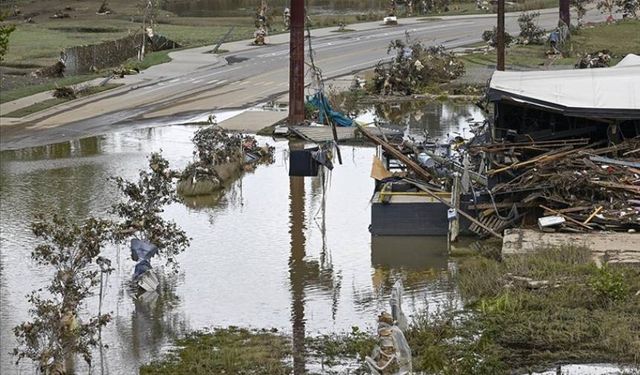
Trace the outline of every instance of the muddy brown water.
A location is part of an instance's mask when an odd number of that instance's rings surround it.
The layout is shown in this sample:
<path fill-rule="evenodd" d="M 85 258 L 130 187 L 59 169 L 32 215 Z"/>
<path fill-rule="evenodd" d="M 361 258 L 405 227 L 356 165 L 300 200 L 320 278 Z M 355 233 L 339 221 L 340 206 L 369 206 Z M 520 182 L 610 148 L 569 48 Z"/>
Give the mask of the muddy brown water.
<path fill-rule="evenodd" d="M 259 137 L 259 141 L 276 145 L 276 161 L 244 175 L 220 195 L 199 198 L 168 207 L 165 216 L 176 221 L 192 238 L 191 247 L 178 258 L 180 269 L 176 275 L 162 269 L 159 258 L 152 261 L 161 276 L 161 292 L 137 296 L 128 287 L 134 265 L 125 246 L 106 250 L 116 269 L 105 282 L 104 311 L 111 311 L 114 320 L 103 330 L 103 343 L 110 347 L 94 354 L 92 370 L 77 362 L 78 373 L 135 374 L 140 365 L 157 358 L 170 349 L 173 339 L 190 331 L 231 325 L 256 328 L 275 328 L 292 335 L 295 351 L 304 351 L 304 337 L 323 333 L 348 332 L 354 325 L 373 332 L 376 314 L 387 309 L 390 289 L 395 280 L 402 279 L 406 288 L 402 307 L 410 317 L 428 308 L 432 310 L 459 302 L 448 272 L 456 267 L 446 253 L 446 239 L 435 237 L 371 237 L 368 231 L 373 183 L 369 176 L 374 147 L 341 146 L 344 165 L 339 165 L 328 175 L 324 187 L 321 178 L 289 178 L 288 173 L 288 141 Z M 90 215 L 105 216 L 110 204 L 121 198 L 108 177 L 119 176 L 134 180 L 150 152 L 161 150 L 176 169 L 191 161 L 193 126 L 166 126 L 111 134 L 0 154 L 0 374 L 33 374 L 35 369 L 28 361 L 16 367 L 9 352 L 16 344 L 11 329 L 29 317 L 26 294 L 49 283 L 52 270 L 34 264 L 28 255 L 37 242 L 29 230 L 30 219 L 38 212 L 63 214 L 76 220 Z M 410 108 L 411 116 L 391 117 L 397 107 L 374 108 L 361 118 L 365 119 L 376 111 L 402 127 L 410 123 L 413 130 L 442 136 L 465 131 L 467 118 L 481 119 L 481 113 L 471 106 L 436 103 Z M 294 366 L 298 371 L 315 366 L 294 355 Z M 90 300 L 84 315 L 97 312 L 98 296 Z"/>

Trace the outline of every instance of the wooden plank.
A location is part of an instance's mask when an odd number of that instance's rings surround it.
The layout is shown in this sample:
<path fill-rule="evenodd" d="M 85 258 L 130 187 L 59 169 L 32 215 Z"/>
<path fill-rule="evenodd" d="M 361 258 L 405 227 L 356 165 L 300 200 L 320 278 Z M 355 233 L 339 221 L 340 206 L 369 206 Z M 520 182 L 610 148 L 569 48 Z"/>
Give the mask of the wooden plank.
<path fill-rule="evenodd" d="M 289 129 L 302 138 L 315 143 L 330 141 L 334 140 L 333 131 L 330 126 L 289 126 Z M 336 132 L 338 140 L 349 140 L 355 138 L 355 127 L 340 127 L 336 128 Z"/>
<path fill-rule="evenodd" d="M 587 224 L 603 209 L 603 206 L 599 206 L 599 207 L 582 223 L 586 225 Z"/>

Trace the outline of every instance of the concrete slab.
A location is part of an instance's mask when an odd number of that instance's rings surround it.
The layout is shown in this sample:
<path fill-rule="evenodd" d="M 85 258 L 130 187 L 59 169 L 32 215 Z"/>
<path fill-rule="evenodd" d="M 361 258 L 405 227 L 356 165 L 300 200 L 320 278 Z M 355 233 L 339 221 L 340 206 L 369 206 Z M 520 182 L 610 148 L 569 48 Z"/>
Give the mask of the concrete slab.
<path fill-rule="evenodd" d="M 595 257 L 608 262 L 621 263 L 640 263 L 640 234 L 636 233 L 608 232 L 584 233 L 546 233 L 533 230 L 519 229 L 509 229 L 504 232 L 502 251 L 502 257 L 507 256 L 532 253 L 541 248 L 561 246 L 583 246 L 589 248 Z"/>
<path fill-rule="evenodd" d="M 245 111 L 238 115 L 230 118 L 219 123 L 220 126 L 226 129 L 251 133 L 255 133 L 264 128 L 272 125 L 286 118 L 289 113 L 285 111 Z"/>

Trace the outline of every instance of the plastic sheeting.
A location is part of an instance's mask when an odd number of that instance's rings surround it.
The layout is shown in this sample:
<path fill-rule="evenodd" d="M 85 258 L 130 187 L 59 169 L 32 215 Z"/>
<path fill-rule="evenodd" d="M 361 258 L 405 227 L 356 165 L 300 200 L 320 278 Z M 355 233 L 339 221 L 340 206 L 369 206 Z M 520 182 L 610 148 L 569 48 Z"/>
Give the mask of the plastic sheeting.
<path fill-rule="evenodd" d="M 640 119 L 640 64 L 636 56 L 626 57 L 621 66 L 609 68 L 520 72 L 509 72 L 495 71 L 492 77 L 489 90 L 489 100 L 494 101 L 508 100 L 526 105 L 563 112 L 567 115 L 579 117 L 624 118 Z"/>
<path fill-rule="evenodd" d="M 378 317 L 378 344 L 374 349 L 371 356 L 365 357 L 365 362 L 373 375 L 403 375 L 412 373 L 412 359 L 411 350 L 405 337 L 403 332 L 408 327 L 407 320 L 401 309 L 403 289 L 403 285 L 401 280 L 397 280 L 392 287 L 390 300 L 391 314 L 384 312 Z"/>
<path fill-rule="evenodd" d="M 332 109 L 326 96 L 321 92 L 317 92 L 311 99 L 306 102 L 311 104 L 318 108 L 319 108 L 319 122 L 324 124 L 326 121 L 325 119 L 327 114 L 329 116 L 332 122 L 338 126 L 344 127 L 348 127 L 353 125 L 353 120 L 341 113 Z"/>
<path fill-rule="evenodd" d="M 134 280 L 136 280 L 147 271 L 151 269 L 150 259 L 155 255 L 156 255 L 158 250 L 157 246 L 145 240 L 133 239 L 132 238 L 130 247 L 132 260 L 137 261 L 134 272 Z"/>

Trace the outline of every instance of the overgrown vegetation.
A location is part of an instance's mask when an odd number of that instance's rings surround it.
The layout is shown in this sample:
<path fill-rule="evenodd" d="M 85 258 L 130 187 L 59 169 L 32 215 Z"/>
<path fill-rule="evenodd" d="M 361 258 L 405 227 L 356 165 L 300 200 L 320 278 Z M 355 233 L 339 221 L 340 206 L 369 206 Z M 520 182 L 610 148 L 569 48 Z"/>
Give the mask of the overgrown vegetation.
<path fill-rule="evenodd" d="M 8 48 L 9 38 L 11 33 L 15 31 L 15 25 L 7 24 L 3 24 L 4 16 L 0 10 L 0 61 L 3 61 Z"/>
<path fill-rule="evenodd" d="M 291 373 L 291 368 L 284 361 L 291 353 L 290 339 L 275 332 L 266 330 L 254 331 L 232 327 L 225 329 L 216 329 L 211 332 L 198 332 L 176 342 L 178 349 L 169 354 L 168 358 L 140 367 L 140 374 L 262 374 L 285 375 Z"/>
<path fill-rule="evenodd" d="M 371 354 L 377 342 L 374 336 L 356 326 L 347 334 L 328 334 L 312 337 L 306 339 L 306 345 L 308 356 L 318 358 L 324 365 L 329 367 L 342 364 L 346 361 L 352 360 L 362 364 L 361 371 L 365 369 L 364 362 L 365 357 Z"/>
<path fill-rule="evenodd" d="M 606 49 L 610 51 L 612 58 L 611 64 L 614 65 L 628 53 L 640 53 L 640 40 L 637 35 L 640 24 L 640 20 L 630 19 L 610 24 L 600 24 L 593 27 L 585 27 L 573 32 L 570 39 L 563 48 L 563 56 L 558 56 L 551 62 L 547 55 L 549 49 L 548 45 L 515 45 L 508 49 L 506 55 L 506 64 L 512 66 L 538 68 L 546 64 L 573 66 L 578 58 L 585 54 Z M 465 55 L 459 57 L 466 65 L 469 71 L 475 66 L 493 66 L 497 60 L 494 52 L 488 53 L 476 53 Z M 612 44 L 612 40 L 617 41 Z"/>
<path fill-rule="evenodd" d="M 502 262 L 479 257 L 462 260 L 457 282 L 466 307 L 465 311 L 449 310 L 420 318 L 407 335 L 415 355 L 414 368 L 450 374 L 491 374 L 508 373 L 516 369 L 523 371 L 567 360 L 578 362 L 606 361 L 635 364 L 640 363 L 640 298 L 636 293 L 640 290 L 640 269 L 621 265 L 609 265 L 599 269 L 592 261 L 590 252 L 585 248 L 542 249 L 536 254 L 524 255 L 506 259 Z"/>
<path fill-rule="evenodd" d="M 537 25 L 537 21 L 540 14 L 539 12 L 525 12 L 520 15 L 517 20 L 519 25 L 520 31 L 518 42 L 521 44 L 542 44 L 546 41 L 544 41 L 545 30 Z"/>
<path fill-rule="evenodd" d="M 17 338 L 18 346 L 13 352 L 18 362 L 25 358 L 29 358 L 37 365 L 40 372 L 46 374 L 66 373 L 73 370 L 73 358 L 79 353 L 87 363 L 91 365 L 92 349 L 102 344 L 99 338 L 100 328 L 108 323 L 111 318 L 109 314 L 103 314 L 99 311 L 94 315 L 83 314 L 82 310 L 88 297 L 94 294 L 96 288 L 101 282 L 103 274 L 111 272 L 110 261 L 101 256 L 101 250 L 111 235 L 111 222 L 92 218 L 88 219 L 81 224 L 73 223 L 56 215 L 51 219 L 39 216 L 32 225 L 32 232 L 44 242 L 35 248 L 31 255 L 32 260 L 39 264 L 53 270 L 53 277 L 44 294 L 41 289 L 33 292 L 29 297 L 32 319 L 14 328 L 14 333 Z"/>
<path fill-rule="evenodd" d="M 42 111 L 62 103 L 68 102 L 74 98 L 61 98 L 55 97 L 44 101 L 35 103 L 31 105 L 2 115 L 6 117 L 13 117 L 18 118 Z M 115 82 L 114 84 L 107 84 L 100 86 L 90 86 L 86 88 L 75 91 L 76 95 L 81 98 L 116 88 L 123 85 Z"/>
<path fill-rule="evenodd" d="M 112 212 L 118 216 L 122 221 L 116 224 L 114 239 L 118 242 L 124 242 L 132 238 L 136 238 L 148 241 L 158 247 L 160 255 L 164 257 L 169 265 L 176 266 L 176 256 L 185 250 L 189 245 L 189 239 L 186 234 L 175 222 L 164 219 L 161 215 L 167 205 L 181 201 L 181 198 L 177 195 L 173 179 L 178 177 L 177 172 L 171 170 L 168 161 L 159 153 L 151 153 L 149 160 L 149 170 L 140 171 L 138 181 L 128 181 L 120 177 L 113 178 L 126 200 L 113 205 Z"/>
<path fill-rule="evenodd" d="M 497 44 L 497 27 L 494 26 L 492 30 L 485 30 L 482 34 L 482 40 L 486 42 L 488 46 L 495 47 Z M 512 35 L 505 31 L 504 38 L 505 46 L 509 46 L 513 43 L 514 39 Z"/>

